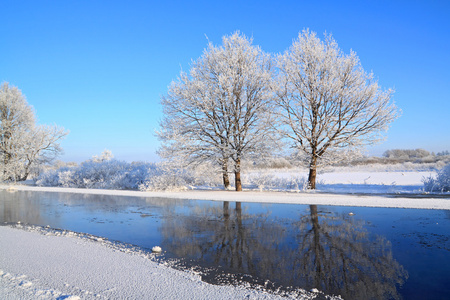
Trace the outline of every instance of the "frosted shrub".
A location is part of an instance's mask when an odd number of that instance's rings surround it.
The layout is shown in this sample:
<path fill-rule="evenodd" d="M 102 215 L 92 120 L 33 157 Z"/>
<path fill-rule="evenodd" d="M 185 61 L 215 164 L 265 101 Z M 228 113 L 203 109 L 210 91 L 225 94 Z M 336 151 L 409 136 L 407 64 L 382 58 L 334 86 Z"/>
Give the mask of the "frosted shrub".
<path fill-rule="evenodd" d="M 188 188 L 195 180 L 190 174 L 183 170 L 177 170 L 169 171 L 171 170 L 166 170 L 161 172 L 158 174 L 152 174 L 148 177 L 146 181 L 139 186 L 139 190 L 144 191 L 176 191 L 187 190 Z"/>
<path fill-rule="evenodd" d="M 162 171 L 160 169 L 157 165 L 153 163 L 139 162 L 133 162 L 129 167 L 129 171 L 125 172 L 124 176 L 122 176 L 121 181 L 117 183 L 123 189 L 129 189 L 134 190 L 139 189 L 139 187 L 147 181 L 150 177 L 159 175 Z"/>
<path fill-rule="evenodd" d="M 430 192 L 450 192 L 450 164 L 448 164 L 438 172 L 436 178 L 435 178 L 431 176 L 423 179 L 425 191 Z"/>
<path fill-rule="evenodd" d="M 290 190 L 301 191 L 306 190 L 308 187 L 308 182 L 305 177 L 295 176 L 293 177 L 292 177 L 285 179 L 286 189 Z"/>
<path fill-rule="evenodd" d="M 98 161 L 91 160 L 81 164 L 74 174 L 73 178 L 75 182 L 76 187 L 85 188 L 107 188 L 122 188 L 117 186 L 117 182 L 121 181 L 122 177 L 127 169 L 128 163 L 116 160 Z"/>
<path fill-rule="evenodd" d="M 275 177 L 273 175 L 269 174 L 260 174 L 253 176 L 248 180 L 250 184 L 255 186 L 260 190 L 262 190 L 266 188 L 273 188 L 274 186 L 274 181 Z"/>
<path fill-rule="evenodd" d="M 163 174 L 161 175 L 152 177 L 147 181 L 139 186 L 139 190 L 144 191 L 176 191 L 187 190 L 187 184 L 184 179 L 173 174 Z"/>
<path fill-rule="evenodd" d="M 139 162 L 129 163 L 112 159 L 107 160 L 93 159 L 81 163 L 81 165 L 73 167 L 62 167 L 56 170 L 51 170 L 44 173 L 34 180 L 37 186 L 51 186 L 100 189 L 137 189 L 153 176 L 158 176 L 161 172 L 155 164 Z"/>
<path fill-rule="evenodd" d="M 64 187 L 68 187 L 72 185 L 73 175 L 74 171 L 68 168 L 66 168 L 57 173 L 55 170 L 54 174 L 55 172 L 57 176 L 55 176 L 57 179 L 57 185 L 63 186 Z"/>
<path fill-rule="evenodd" d="M 196 167 L 192 170 L 186 171 L 184 176 L 189 176 L 194 181 L 190 184 L 197 186 L 210 187 L 216 187 L 222 185 L 222 177 L 219 170 L 211 164 L 206 163 Z"/>
<path fill-rule="evenodd" d="M 308 186 L 306 185 L 308 184 L 306 178 L 298 176 L 293 176 L 285 178 L 281 178 L 270 174 L 259 174 L 252 176 L 248 179 L 248 183 L 252 186 L 256 186 L 260 190 L 280 190 L 301 191 L 306 190 Z"/>
<path fill-rule="evenodd" d="M 36 185 L 41 186 L 55 186 L 68 187 L 73 186 L 72 179 L 73 173 L 73 169 L 69 167 L 62 167 L 56 170 L 50 170 L 43 173 L 38 177 L 35 180 Z"/>

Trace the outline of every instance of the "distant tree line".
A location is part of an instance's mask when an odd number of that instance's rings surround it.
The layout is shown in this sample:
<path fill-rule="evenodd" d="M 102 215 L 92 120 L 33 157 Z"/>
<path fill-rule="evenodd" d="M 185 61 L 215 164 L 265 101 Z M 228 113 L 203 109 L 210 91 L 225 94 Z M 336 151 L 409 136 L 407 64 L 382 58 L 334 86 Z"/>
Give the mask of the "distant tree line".
<path fill-rule="evenodd" d="M 394 149 L 392 150 L 388 150 L 383 153 L 383 157 L 389 158 L 400 159 L 402 158 L 407 159 L 411 159 L 422 158 L 427 157 L 432 155 L 429 151 L 422 149 Z"/>
<path fill-rule="evenodd" d="M 450 156 L 450 153 L 447 149 L 446 151 L 438 152 L 437 151 L 436 156 Z"/>
<path fill-rule="evenodd" d="M 388 150 L 384 152 L 382 156 L 386 160 L 379 160 L 388 163 L 400 163 L 404 162 L 425 163 L 433 163 L 441 161 L 446 162 L 450 162 L 450 151 L 444 151 L 436 153 L 428 151 L 424 149 L 391 149 L 393 150 Z"/>

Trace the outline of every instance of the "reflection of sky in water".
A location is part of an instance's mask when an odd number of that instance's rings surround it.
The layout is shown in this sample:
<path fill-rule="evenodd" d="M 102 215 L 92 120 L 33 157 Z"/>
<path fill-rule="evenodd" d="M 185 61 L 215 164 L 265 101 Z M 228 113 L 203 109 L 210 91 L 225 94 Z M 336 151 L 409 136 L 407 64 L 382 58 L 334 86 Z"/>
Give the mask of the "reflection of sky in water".
<path fill-rule="evenodd" d="M 200 201 L 113 196 L 22 192 L 10 193 L 0 191 L 0 221 L 26 223 L 87 233 L 147 248 L 160 244 L 168 257 L 184 257 L 186 264 L 209 266 L 221 265 L 222 270 L 233 273 L 244 272 L 283 285 L 296 283 L 305 288 L 315 287 L 341 294 L 347 298 L 370 297 L 382 290 L 378 298 L 397 298 L 396 283 L 400 283 L 407 277 L 406 283 L 398 291 L 405 299 L 424 298 L 445 298 L 450 292 L 450 280 L 447 274 L 450 269 L 450 215 L 448 211 L 408 209 L 369 208 L 273 204 L 243 203 L 239 211 L 232 202 L 226 211 L 222 202 Z M 371 295 L 364 295 L 362 291 L 368 291 Z M 339 280 L 333 284 L 327 281 Z M 350 211 L 356 215 L 349 216 Z"/>

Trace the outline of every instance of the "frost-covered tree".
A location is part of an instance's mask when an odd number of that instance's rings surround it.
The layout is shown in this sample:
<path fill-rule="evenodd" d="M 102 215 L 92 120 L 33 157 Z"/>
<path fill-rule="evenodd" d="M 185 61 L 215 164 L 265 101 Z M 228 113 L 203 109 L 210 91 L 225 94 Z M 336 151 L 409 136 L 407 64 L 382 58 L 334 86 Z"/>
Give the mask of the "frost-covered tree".
<path fill-rule="evenodd" d="M 161 101 L 164 115 L 158 135 L 163 145 L 158 153 L 164 158 L 175 160 L 182 166 L 202 163 L 206 161 L 214 163 L 223 175 L 224 188 L 229 188 L 228 172 L 231 165 L 235 177 L 235 190 L 242 190 L 240 175 L 242 159 L 258 156 L 260 157 L 272 150 L 271 144 L 275 139 L 273 135 L 271 113 L 273 109 L 271 86 L 272 74 L 271 58 L 258 47 L 251 44 L 252 40 L 237 32 L 229 36 L 223 37 L 223 46 L 214 46 L 211 42 L 200 58 L 193 62 L 189 73 L 181 72 L 180 77 L 170 85 L 167 95 L 163 96 Z"/>
<path fill-rule="evenodd" d="M 111 150 L 105 149 L 101 154 L 100 156 L 96 155 L 95 154 L 92 158 L 92 161 L 97 162 L 109 161 L 113 159 L 114 157 Z"/>
<path fill-rule="evenodd" d="M 68 134 L 63 128 L 55 126 L 41 125 L 36 124 L 36 119 L 33 109 L 27 102 L 25 97 L 17 87 L 11 86 L 7 83 L 2 83 L 0 90 L 0 171 L 2 180 L 12 180 L 17 181 L 26 180 L 29 175 L 32 168 L 52 161 L 62 150 L 58 142 Z"/>
<path fill-rule="evenodd" d="M 356 54 L 353 50 L 347 55 L 342 52 L 331 35 L 326 35 L 324 41 L 319 40 L 315 33 L 308 30 L 304 30 L 285 53 L 276 57 L 279 70 L 277 98 L 281 121 L 284 126 L 283 135 L 293 142 L 293 147 L 298 151 L 305 153 L 308 157 L 309 173 L 308 181 L 311 189 L 315 189 L 316 172 L 318 164 L 326 157 L 329 163 L 340 158 L 340 150 L 359 149 L 363 146 L 374 143 L 380 140 L 381 134 L 398 115 L 398 111 L 395 105 L 391 102 L 392 90 L 382 90 L 371 73 L 365 73 Z"/>

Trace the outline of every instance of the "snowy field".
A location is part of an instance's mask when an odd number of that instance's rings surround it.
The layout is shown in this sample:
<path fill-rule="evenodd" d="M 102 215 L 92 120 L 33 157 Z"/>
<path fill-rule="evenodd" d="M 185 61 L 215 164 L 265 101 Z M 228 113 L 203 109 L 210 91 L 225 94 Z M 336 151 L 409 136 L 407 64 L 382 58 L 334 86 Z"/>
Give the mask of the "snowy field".
<path fill-rule="evenodd" d="M 0 226 L 0 299 L 101 299 L 122 298 L 141 299 L 145 298 L 172 299 L 228 299 L 232 298 L 267 299 L 280 298 L 278 296 L 245 287 L 217 286 L 202 282 L 199 275 L 175 270 L 166 265 L 152 261 L 152 255 L 137 253 L 130 250 L 114 248 L 105 241 L 93 241 L 73 233 L 57 234 L 32 229 L 22 230 L 15 228 Z M 450 209 L 449 194 L 427 194 L 423 192 L 422 178 L 434 174 L 430 171 L 422 172 L 362 172 L 335 172 L 318 175 L 319 190 L 311 192 L 293 192 L 248 190 L 243 192 L 212 190 L 192 190 L 180 192 L 152 192 L 40 187 L 26 185 L 0 186 L 0 188 L 13 192 L 19 190 L 98 194 L 226 201 L 311 204 L 326 205 L 411 208 L 430 209 Z M 317 294 L 305 292 L 304 299 L 313 299 Z M 280 177 L 292 176 L 287 172 L 275 174 Z M 251 174 L 251 176 L 265 176 L 266 174 Z"/>
<path fill-rule="evenodd" d="M 354 171 L 350 171 L 337 169 L 336 171 L 318 174 L 316 182 L 318 192 L 344 193 L 349 194 L 355 193 L 372 194 L 422 194 L 424 189 L 422 179 L 431 176 L 435 176 L 437 172 L 431 171 L 372 171 L 368 170 Z M 266 190 L 268 186 L 264 186 L 265 181 L 269 182 L 273 181 L 278 182 L 295 178 L 306 181 L 306 177 L 307 171 L 289 170 L 284 171 L 268 170 L 260 172 L 253 172 L 246 176 L 251 182 L 260 182 L 262 190 Z M 274 186 L 270 190 L 280 190 L 278 187 Z M 303 175 L 301 178 L 298 174 Z"/>

